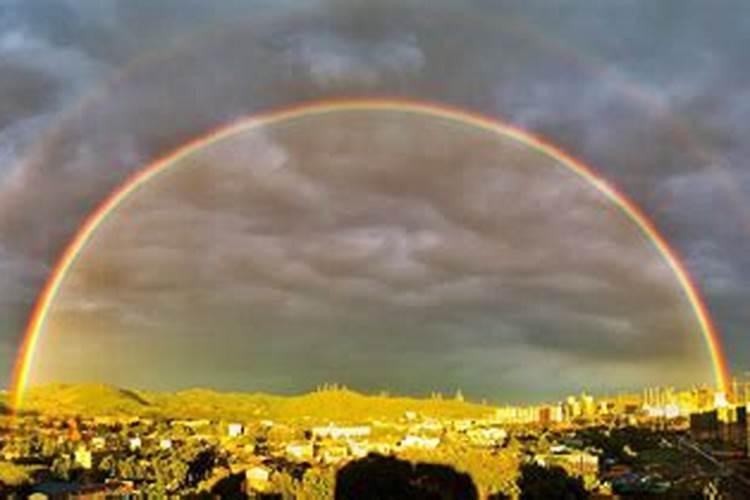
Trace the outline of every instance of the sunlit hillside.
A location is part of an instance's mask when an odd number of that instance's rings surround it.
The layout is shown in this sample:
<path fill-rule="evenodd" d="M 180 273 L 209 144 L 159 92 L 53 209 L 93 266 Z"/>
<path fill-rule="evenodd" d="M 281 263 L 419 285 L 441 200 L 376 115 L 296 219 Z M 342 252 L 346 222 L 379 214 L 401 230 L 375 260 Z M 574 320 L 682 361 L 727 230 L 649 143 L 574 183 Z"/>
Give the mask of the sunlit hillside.
<path fill-rule="evenodd" d="M 346 389 L 326 389 L 303 395 L 286 397 L 257 393 L 227 393 L 204 389 L 193 389 L 171 393 L 123 389 L 101 384 L 54 384 L 32 387 L 25 396 L 23 410 L 27 412 L 73 415 L 126 415 L 151 417 L 182 418 L 238 419 L 247 420 L 259 419 L 294 420 L 305 418 L 343 422 L 382 418 L 398 418 L 408 411 L 414 411 L 426 416 L 463 418 L 480 417 L 493 411 L 493 407 L 451 399 L 434 398 L 424 399 L 367 395 Z"/>

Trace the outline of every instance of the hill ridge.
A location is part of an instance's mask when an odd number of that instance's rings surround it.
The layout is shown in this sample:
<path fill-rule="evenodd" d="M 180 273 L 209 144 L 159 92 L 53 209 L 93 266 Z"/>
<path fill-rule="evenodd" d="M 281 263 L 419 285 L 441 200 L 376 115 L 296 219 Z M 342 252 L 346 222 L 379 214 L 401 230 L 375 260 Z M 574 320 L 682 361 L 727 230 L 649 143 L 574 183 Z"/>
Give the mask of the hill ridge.
<path fill-rule="evenodd" d="M 451 399 L 419 398 L 399 395 L 395 396 L 372 395 L 341 387 L 331 388 L 295 395 L 277 395 L 259 392 L 227 392 L 198 387 L 173 391 L 157 391 L 130 389 L 99 383 L 67 384 L 56 383 L 33 386 L 25 394 L 23 410 L 45 414 L 72 414 L 86 416 L 133 416 L 175 418 L 207 418 L 219 420 L 236 419 L 243 420 L 266 419 L 286 420 L 309 419 L 323 421 L 356 421 L 401 417 L 409 410 L 426 416 L 445 417 L 479 417 L 493 412 L 495 407 Z"/>

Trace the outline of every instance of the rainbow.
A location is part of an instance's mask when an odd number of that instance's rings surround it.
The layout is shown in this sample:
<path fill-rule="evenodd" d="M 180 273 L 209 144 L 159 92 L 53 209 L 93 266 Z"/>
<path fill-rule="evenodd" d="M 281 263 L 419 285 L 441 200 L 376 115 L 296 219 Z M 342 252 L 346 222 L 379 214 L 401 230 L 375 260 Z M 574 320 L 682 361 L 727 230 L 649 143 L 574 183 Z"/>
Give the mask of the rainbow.
<path fill-rule="evenodd" d="M 589 167 L 543 139 L 512 126 L 479 114 L 443 105 L 400 99 L 376 99 L 363 98 L 320 101 L 274 110 L 244 118 L 214 130 L 186 144 L 134 174 L 103 200 L 85 219 L 77 232 L 57 260 L 32 310 L 14 366 L 10 388 L 12 409 L 21 408 L 24 393 L 27 388 L 35 351 L 40 339 L 52 304 L 68 272 L 87 243 L 107 217 L 140 188 L 184 158 L 204 148 L 241 132 L 290 119 L 347 111 L 395 111 L 422 114 L 455 121 L 490 131 L 515 140 L 553 159 L 582 178 L 610 200 L 625 216 L 631 220 L 661 255 L 676 277 L 696 317 L 709 352 L 717 388 L 726 393 L 731 387 L 728 370 L 719 334 L 710 316 L 708 309 L 695 284 L 677 254 L 645 214 L 623 193 L 619 191 Z"/>

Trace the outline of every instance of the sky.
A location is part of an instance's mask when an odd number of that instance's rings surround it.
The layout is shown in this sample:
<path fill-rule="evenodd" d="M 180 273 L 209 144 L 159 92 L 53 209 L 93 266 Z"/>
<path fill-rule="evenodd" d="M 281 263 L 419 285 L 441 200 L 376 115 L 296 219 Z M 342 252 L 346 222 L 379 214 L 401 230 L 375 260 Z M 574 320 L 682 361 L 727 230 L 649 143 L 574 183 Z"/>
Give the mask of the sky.
<path fill-rule="evenodd" d="M 361 114 L 296 121 L 247 134 L 198 155 L 142 191 L 105 224 L 78 261 L 62 291 L 32 373 L 37 380 L 94 379 L 125 385 L 164 388 L 199 385 L 231 389 L 295 392 L 329 380 L 361 389 L 414 393 L 457 389 L 491 399 L 540 399 L 583 388 L 601 391 L 650 383 L 690 384 L 707 378 L 705 346 L 676 283 L 656 253 L 631 225 L 588 186 L 538 154 L 503 138 L 417 116 Z M 390 96 L 442 103 L 494 117 L 541 136 L 597 170 L 642 207 L 682 258 L 704 296 L 722 336 L 732 370 L 741 374 L 750 364 L 747 335 L 750 264 L 750 170 L 746 165 L 750 119 L 750 73 L 743 54 L 750 37 L 750 7 L 743 2 L 509 2 L 226 1 L 218 5 L 197 1 L 7 1 L 0 4 L 0 380 L 7 384 L 24 325 L 55 258 L 92 208 L 133 172 L 207 131 L 252 113 L 308 101 L 347 96 Z"/>

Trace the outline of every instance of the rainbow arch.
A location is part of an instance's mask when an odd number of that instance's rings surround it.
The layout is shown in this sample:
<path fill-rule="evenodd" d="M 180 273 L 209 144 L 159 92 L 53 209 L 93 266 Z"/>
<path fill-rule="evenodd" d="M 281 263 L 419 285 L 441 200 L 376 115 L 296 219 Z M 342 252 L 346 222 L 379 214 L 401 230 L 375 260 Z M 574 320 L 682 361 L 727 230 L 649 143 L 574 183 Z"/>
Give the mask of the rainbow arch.
<path fill-rule="evenodd" d="M 14 410 L 21 407 L 24 393 L 27 388 L 35 351 L 41 337 L 50 308 L 68 272 L 87 243 L 107 217 L 142 186 L 192 153 L 244 131 L 290 119 L 346 111 L 396 111 L 422 114 L 464 123 L 511 138 L 555 160 L 582 178 L 610 200 L 623 214 L 633 222 L 661 255 L 676 277 L 695 315 L 709 352 L 717 388 L 726 393 L 730 387 L 730 376 L 719 333 L 712 320 L 704 300 L 682 261 L 642 210 L 623 193 L 609 183 L 591 168 L 543 139 L 506 123 L 475 113 L 440 104 L 400 99 L 386 99 L 361 98 L 318 101 L 274 110 L 244 118 L 213 130 L 191 141 L 132 175 L 100 203 L 84 220 L 77 232 L 58 258 L 31 312 L 15 362 L 10 385 L 10 404 Z"/>

